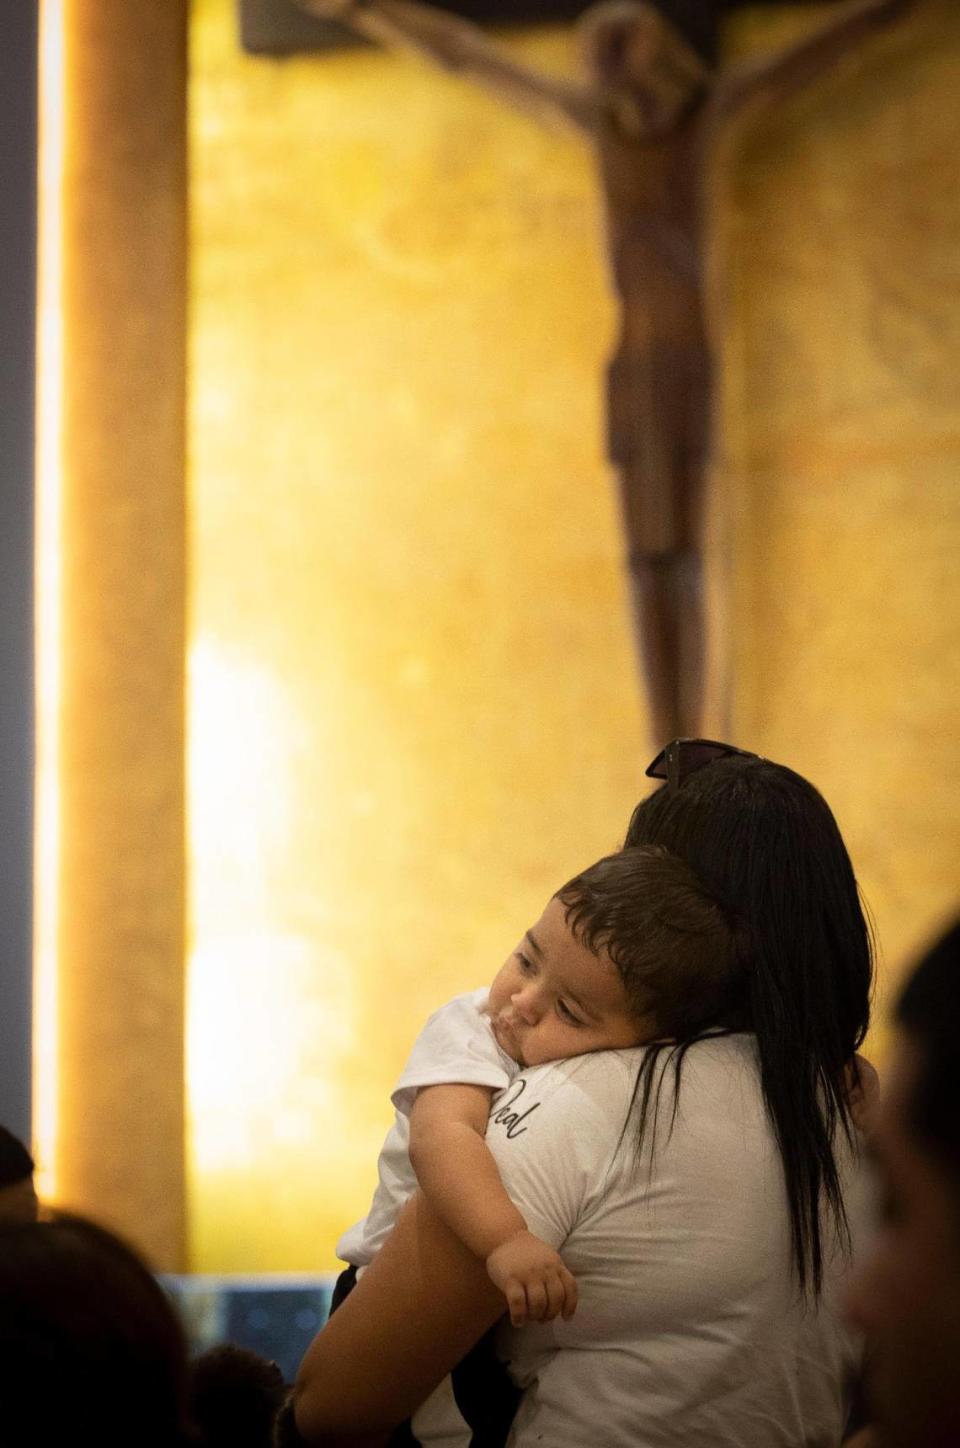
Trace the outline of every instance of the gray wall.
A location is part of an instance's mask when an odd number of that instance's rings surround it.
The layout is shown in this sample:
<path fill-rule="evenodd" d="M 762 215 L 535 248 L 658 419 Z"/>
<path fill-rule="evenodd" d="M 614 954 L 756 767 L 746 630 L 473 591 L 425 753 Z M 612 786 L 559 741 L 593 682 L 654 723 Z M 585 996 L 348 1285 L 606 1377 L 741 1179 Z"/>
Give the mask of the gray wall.
<path fill-rule="evenodd" d="M 5 5 L 0 48 L 0 925 L 0 1121 L 25 1139 L 30 1139 L 30 1053 L 32 949 L 33 720 L 33 526 L 36 262 L 37 6 L 29 2 Z"/>

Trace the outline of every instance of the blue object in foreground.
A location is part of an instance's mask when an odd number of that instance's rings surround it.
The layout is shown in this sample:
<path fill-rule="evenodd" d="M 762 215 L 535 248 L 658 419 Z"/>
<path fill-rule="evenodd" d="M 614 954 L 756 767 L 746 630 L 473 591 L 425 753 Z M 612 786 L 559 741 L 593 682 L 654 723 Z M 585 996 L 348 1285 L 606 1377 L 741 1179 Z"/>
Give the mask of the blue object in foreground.
<path fill-rule="evenodd" d="M 300 1362 L 312 1338 L 327 1319 L 336 1274 L 267 1274 L 257 1275 L 163 1275 L 158 1279 L 172 1298 L 186 1329 L 191 1356 L 223 1342 L 245 1347 L 278 1364 L 287 1382 L 292 1382 Z"/>

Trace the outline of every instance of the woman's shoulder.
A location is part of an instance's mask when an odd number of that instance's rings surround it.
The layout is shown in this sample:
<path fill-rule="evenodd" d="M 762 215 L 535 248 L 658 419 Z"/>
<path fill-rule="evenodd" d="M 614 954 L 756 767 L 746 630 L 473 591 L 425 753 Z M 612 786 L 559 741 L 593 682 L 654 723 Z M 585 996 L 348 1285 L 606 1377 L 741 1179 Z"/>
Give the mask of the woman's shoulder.
<path fill-rule="evenodd" d="M 623 1049 L 596 1051 L 547 1063 L 524 1070 L 519 1079 L 524 1080 L 530 1093 L 544 1100 L 559 1097 L 570 1107 L 579 1102 L 585 1110 L 593 1101 L 605 1104 L 631 1090 L 644 1056 L 643 1046 Z"/>
<path fill-rule="evenodd" d="M 650 1048 L 597 1052 L 525 1070 L 493 1101 L 486 1137 L 508 1192 L 527 1217 L 533 1231 L 556 1246 L 594 1211 L 627 1201 L 634 1204 L 649 1192 L 649 1173 L 637 1171 L 639 1139 L 633 1114 L 643 1094 L 641 1070 Z M 705 1158 L 721 1176 L 731 1149 L 754 1152 L 759 1142 L 763 1159 L 770 1154 L 752 1037 L 728 1037 L 694 1043 L 687 1050 L 682 1063 L 678 1112 L 673 1111 L 675 1077 L 669 1049 L 660 1050 L 654 1062 L 655 1118 L 671 1127 L 660 1134 L 657 1160 L 672 1182 L 702 1173 Z"/>
<path fill-rule="evenodd" d="M 595 1052 L 527 1068 L 492 1100 L 486 1140 L 496 1156 L 503 1150 L 512 1155 L 517 1147 L 523 1156 L 584 1151 L 589 1144 L 591 1158 L 621 1134 L 630 1106 L 643 1050 L 636 1049 Z"/>
<path fill-rule="evenodd" d="M 673 1075 L 672 1068 L 682 1056 L 682 1074 L 710 1081 L 756 1076 L 757 1067 L 756 1038 L 750 1033 L 719 1033 L 704 1037 L 684 1047 L 665 1042 L 615 1050 L 602 1050 L 547 1063 L 523 1070 L 513 1088 L 522 1080 L 524 1095 L 542 1100 L 562 1097 L 569 1106 L 579 1101 L 586 1111 L 592 1101 L 606 1106 L 619 1097 L 632 1097 L 636 1081 L 646 1059 L 655 1052 L 657 1075 L 663 1067 L 664 1087 Z"/>
<path fill-rule="evenodd" d="M 536 1137 L 589 1139 L 600 1149 L 605 1141 L 619 1141 L 635 1101 L 643 1065 L 652 1048 L 643 1046 L 624 1049 L 597 1051 L 524 1069 L 492 1102 L 487 1140 L 505 1134 L 511 1141 L 524 1134 L 526 1146 L 532 1146 Z M 680 1100 L 709 1100 L 715 1105 L 727 1098 L 759 1098 L 755 1037 L 745 1034 L 705 1038 L 685 1048 L 680 1066 Z M 675 1090 L 679 1052 L 667 1042 L 657 1052 L 653 1067 L 653 1082 L 659 1096 L 669 1108 Z"/>

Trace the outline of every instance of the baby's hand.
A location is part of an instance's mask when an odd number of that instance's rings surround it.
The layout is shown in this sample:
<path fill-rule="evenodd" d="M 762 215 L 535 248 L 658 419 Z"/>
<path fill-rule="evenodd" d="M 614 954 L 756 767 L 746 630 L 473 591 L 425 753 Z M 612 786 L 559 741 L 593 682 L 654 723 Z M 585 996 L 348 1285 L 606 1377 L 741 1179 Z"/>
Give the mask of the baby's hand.
<path fill-rule="evenodd" d="M 560 1314 L 566 1320 L 573 1316 L 577 1303 L 577 1289 L 575 1280 L 556 1251 L 528 1231 L 523 1231 L 503 1242 L 490 1253 L 486 1260 L 487 1272 L 492 1281 L 505 1294 L 513 1326 L 522 1326 L 528 1321 L 550 1321 Z"/>

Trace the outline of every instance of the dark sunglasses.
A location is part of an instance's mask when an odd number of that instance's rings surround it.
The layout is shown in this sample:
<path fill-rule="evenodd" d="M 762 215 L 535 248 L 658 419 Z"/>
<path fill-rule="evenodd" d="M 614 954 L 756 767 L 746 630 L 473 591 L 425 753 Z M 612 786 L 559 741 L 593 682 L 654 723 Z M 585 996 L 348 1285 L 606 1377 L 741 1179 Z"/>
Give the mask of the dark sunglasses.
<path fill-rule="evenodd" d="M 762 758 L 753 753 L 719 741 L 682 738 L 673 741 L 660 751 L 645 771 L 646 776 L 667 781 L 670 788 L 679 788 L 687 777 L 716 760 L 732 756 L 757 759 Z"/>

